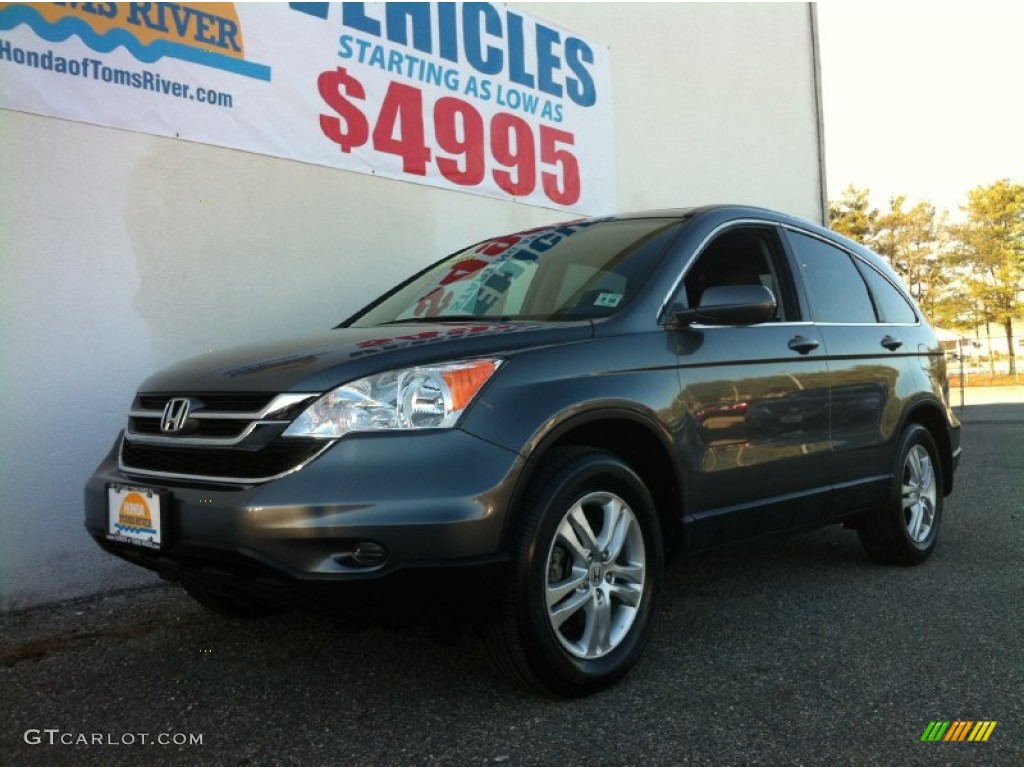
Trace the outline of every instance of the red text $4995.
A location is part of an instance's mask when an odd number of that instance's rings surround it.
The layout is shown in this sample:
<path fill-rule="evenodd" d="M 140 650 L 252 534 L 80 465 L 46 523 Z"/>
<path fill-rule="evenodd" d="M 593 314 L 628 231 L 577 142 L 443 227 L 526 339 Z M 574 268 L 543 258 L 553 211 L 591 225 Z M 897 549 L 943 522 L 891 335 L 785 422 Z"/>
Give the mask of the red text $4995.
<path fill-rule="evenodd" d="M 570 206 L 579 201 L 581 193 L 578 160 L 570 149 L 574 143 L 574 134 L 541 124 L 535 138 L 533 126 L 521 117 L 505 112 L 496 113 L 485 127 L 485 120 L 471 103 L 455 97 L 440 97 L 433 105 L 434 140 L 439 151 L 435 154 L 426 143 L 423 92 L 416 87 L 392 81 L 389 85 L 372 129 L 369 120 L 355 100 L 365 101 L 365 90 L 361 82 L 341 67 L 322 73 L 318 78 L 319 93 L 336 115 L 320 114 L 320 126 L 325 136 L 347 153 L 371 140 L 374 150 L 402 157 L 404 173 L 426 176 L 428 163 L 433 159 L 441 175 L 454 184 L 471 187 L 484 182 L 489 157 L 493 163 L 492 178 L 499 188 L 510 195 L 519 197 L 531 195 L 536 188 L 538 173 L 545 197 L 559 205 Z"/>

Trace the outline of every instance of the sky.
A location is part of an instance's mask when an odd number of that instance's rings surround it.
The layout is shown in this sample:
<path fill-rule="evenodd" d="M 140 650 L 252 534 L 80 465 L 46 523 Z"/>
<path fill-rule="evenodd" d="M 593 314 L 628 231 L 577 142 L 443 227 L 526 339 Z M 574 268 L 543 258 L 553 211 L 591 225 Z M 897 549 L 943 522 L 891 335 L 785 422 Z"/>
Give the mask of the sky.
<path fill-rule="evenodd" d="M 828 197 L 836 200 L 848 184 L 871 190 L 873 204 L 885 206 L 892 195 L 905 194 L 913 201 L 926 200 L 955 213 L 970 189 L 1005 177 L 1024 184 L 1024 1 L 1008 3 L 867 3 L 825 2 L 818 4 Z"/>

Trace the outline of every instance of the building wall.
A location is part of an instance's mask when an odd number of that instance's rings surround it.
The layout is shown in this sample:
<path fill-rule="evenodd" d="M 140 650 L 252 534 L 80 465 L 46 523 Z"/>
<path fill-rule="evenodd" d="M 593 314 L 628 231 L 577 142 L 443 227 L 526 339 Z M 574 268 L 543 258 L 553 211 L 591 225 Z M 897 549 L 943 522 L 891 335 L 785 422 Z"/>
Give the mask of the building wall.
<path fill-rule="evenodd" d="M 0 387 L 5 401 L 0 459 L 0 609 L 17 607 L 144 583 L 151 576 L 101 553 L 82 528 L 82 486 L 121 428 L 136 385 L 151 371 L 202 350 L 319 331 L 332 326 L 379 292 L 429 261 L 478 238 L 566 218 L 558 212 L 187 142 L 0 110 Z M 811 11 L 804 4 L 531 4 L 527 11 L 608 44 L 612 50 L 618 209 L 622 211 L 729 201 L 764 205 L 821 221 L 823 179 Z M 11 75 L 0 61 L 0 77 Z"/>

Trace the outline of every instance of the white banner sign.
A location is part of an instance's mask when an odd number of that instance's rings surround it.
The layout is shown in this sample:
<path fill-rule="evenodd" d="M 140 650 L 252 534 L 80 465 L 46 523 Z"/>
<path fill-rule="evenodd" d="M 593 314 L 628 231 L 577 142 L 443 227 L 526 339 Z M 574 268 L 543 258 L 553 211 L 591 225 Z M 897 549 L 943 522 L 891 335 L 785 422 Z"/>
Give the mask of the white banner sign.
<path fill-rule="evenodd" d="M 607 47 L 519 11 L 488 3 L 140 3 L 0 3 L 0 107 L 222 146 L 530 204 L 595 214 L 614 211 L 616 202 L 610 56 Z"/>

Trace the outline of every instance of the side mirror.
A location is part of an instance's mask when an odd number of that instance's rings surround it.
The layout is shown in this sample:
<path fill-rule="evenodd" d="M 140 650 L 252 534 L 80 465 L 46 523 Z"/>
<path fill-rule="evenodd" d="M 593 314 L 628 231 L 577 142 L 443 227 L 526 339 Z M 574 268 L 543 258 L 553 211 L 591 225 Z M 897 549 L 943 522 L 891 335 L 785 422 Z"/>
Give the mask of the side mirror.
<path fill-rule="evenodd" d="M 775 315 L 777 304 L 775 297 L 766 286 L 752 284 L 748 285 L 716 286 L 706 289 L 701 296 L 698 308 L 674 308 L 672 314 L 676 323 L 683 326 L 697 323 L 711 325 L 753 325 L 771 320 Z"/>

